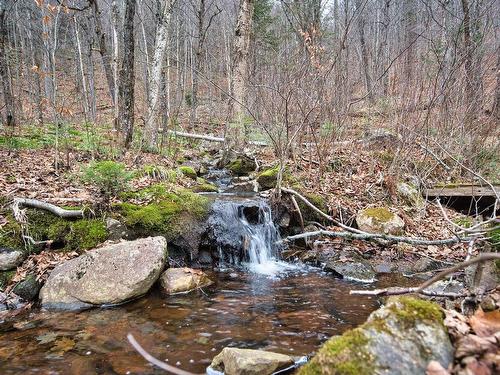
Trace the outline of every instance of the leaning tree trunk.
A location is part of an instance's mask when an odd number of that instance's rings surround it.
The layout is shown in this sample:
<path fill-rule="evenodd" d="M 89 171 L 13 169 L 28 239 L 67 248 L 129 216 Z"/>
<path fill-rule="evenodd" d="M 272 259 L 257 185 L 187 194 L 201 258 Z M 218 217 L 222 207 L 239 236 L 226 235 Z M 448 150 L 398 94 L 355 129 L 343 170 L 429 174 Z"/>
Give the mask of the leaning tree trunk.
<path fill-rule="evenodd" d="M 157 146 L 159 115 L 161 107 L 160 102 L 163 73 L 162 75 L 168 38 L 168 30 L 173 6 L 175 1 L 169 0 L 165 0 L 161 18 L 157 29 L 155 47 L 150 71 L 149 86 L 150 93 L 149 98 L 148 115 L 146 124 L 145 135 L 146 145 L 148 149 L 153 149 Z"/>
<path fill-rule="evenodd" d="M 226 128 L 226 138 L 229 142 L 227 146 L 232 148 L 242 142 L 244 137 L 243 119 L 247 102 L 249 59 L 249 51 L 251 35 L 253 13 L 255 0 L 240 0 L 237 22 L 234 35 L 232 72 L 231 76 L 229 114 L 235 121 L 230 128 Z"/>
<path fill-rule="evenodd" d="M 6 113 L 6 125 L 15 125 L 16 121 L 14 101 L 10 79 L 8 72 L 7 54 L 6 43 L 7 29 L 5 21 L 6 13 L 6 5 L 4 0 L 0 0 L 0 78 L 2 82 L 3 95 L 5 103 Z"/>
<path fill-rule="evenodd" d="M 134 19 L 136 7 L 136 0 L 125 0 L 125 11 L 123 33 L 123 55 L 119 72 L 118 109 L 118 121 L 119 127 L 123 134 L 125 148 L 128 149 L 132 141 L 134 121 L 134 42 Z"/>

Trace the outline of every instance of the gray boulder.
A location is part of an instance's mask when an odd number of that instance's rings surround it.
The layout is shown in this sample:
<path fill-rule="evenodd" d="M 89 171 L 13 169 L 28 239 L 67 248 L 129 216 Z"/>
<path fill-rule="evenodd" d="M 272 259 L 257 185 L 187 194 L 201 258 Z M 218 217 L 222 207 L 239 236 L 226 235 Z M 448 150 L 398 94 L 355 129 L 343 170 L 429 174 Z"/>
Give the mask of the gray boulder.
<path fill-rule="evenodd" d="M 242 349 L 226 347 L 214 358 L 210 367 L 214 370 L 222 372 L 226 375 L 269 375 L 274 373 L 278 370 L 284 369 L 294 365 L 294 359 L 287 355 L 259 350 Z"/>
<path fill-rule="evenodd" d="M 115 244 L 92 250 L 57 267 L 53 270 L 44 286 L 40 292 L 42 307 L 49 309 L 82 309 L 94 306 L 119 304 L 140 296 L 146 293 L 158 278 L 165 265 L 167 254 L 166 248 L 167 244 L 164 237 L 151 237 Z"/>
<path fill-rule="evenodd" d="M 324 270 L 329 271 L 335 273 L 343 278 L 352 280 L 356 281 L 367 282 L 374 282 L 375 280 L 376 273 L 372 266 L 368 262 L 361 260 L 356 260 L 344 262 L 340 261 L 333 260 L 325 264 Z"/>
<path fill-rule="evenodd" d="M 312 360 L 299 371 L 299 375 L 314 374 L 342 374 L 346 373 L 370 375 L 387 374 L 395 375 L 418 374 L 425 374 L 429 361 L 438 361 L 445 369 L 453 360 L 453 350 L 448 333 L 443 323 L 443 313 L 437 304 L 424 300 L 408 297 L 398 298 L 390 298 L 385 306 L 371 314 L 366 323 L 355 329 L 346 332 L 341 336 L 336 336 L 327 341 Z"/>
<path fill-rule="evenodd" d="M 0 248 L 0 271 L 5 271 L 10 270 L 15 268 L 21 264 L 25 258 L 24 252 L 20 250 L 11 249 L 7 248 Z"/>

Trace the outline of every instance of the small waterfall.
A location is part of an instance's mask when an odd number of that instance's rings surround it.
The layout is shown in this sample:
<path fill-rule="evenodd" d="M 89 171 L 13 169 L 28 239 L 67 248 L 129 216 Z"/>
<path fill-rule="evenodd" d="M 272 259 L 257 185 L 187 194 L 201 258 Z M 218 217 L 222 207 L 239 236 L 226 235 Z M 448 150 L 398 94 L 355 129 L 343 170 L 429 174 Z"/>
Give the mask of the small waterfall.
<path fill-rule="evenodd" d="M 294 267 L 279 261 L 280 248 L 277 243 L 281 237 L 273 221 L 270 206 L 263 200 L 221 200 L 214 203 L 209 221 L 212 232 L 212 239 L 217 243 L 220 264 L 229 263 L 243 266 L 251 272 L 268 275 L 274 275 L 286 269 Z"/>

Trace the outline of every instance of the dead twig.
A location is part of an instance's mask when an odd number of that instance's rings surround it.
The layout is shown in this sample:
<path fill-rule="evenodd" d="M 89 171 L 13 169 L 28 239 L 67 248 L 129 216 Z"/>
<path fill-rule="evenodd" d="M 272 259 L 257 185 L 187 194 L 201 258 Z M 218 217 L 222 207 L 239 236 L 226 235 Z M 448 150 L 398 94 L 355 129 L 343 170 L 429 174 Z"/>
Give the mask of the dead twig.
<path fill-rule="evenodd" d="M 127 336 L 127 338 L 130 343 L 134 348 L 145 360 L 154 365 L 166 371 L 176 375 L 196 375 L 196 374 L 183 370 L 179 369 L 176 367 L 159 360 L 147 352 L 135 339 L 133 335 L 129 333 Z"/>

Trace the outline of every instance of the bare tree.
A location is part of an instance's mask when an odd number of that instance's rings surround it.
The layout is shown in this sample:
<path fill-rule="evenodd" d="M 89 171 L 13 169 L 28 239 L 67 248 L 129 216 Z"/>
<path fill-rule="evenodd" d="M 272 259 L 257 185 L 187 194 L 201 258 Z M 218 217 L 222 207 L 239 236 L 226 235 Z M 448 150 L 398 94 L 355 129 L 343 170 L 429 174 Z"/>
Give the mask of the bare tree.
<path fill-rule="evenodd" d="M 16 117 L 14 100 L 8 70 L 8 63 L 7 59 L 8 53 L 6 43 L 7 32 L 6 23 L 6 16 L 7 0 L 0 0 L 0 78 L 2 82 L 3 95 L 5 103 L 6 113 L 6 118 L 5 120 L 6 124 L 14 126 L 16 123 Z"/>
<path fill-rule="evenodd" d="M 136 0 L 125 0 L 124 24 L 123 29 L 123 55 L 119 72 L 118 87 L 118 125 L 123 134 L 125 148 L 129 148 L 132 142 L 134 125 L 134 66 L 135 60 L 134 19 L 136 8 Z"/>

